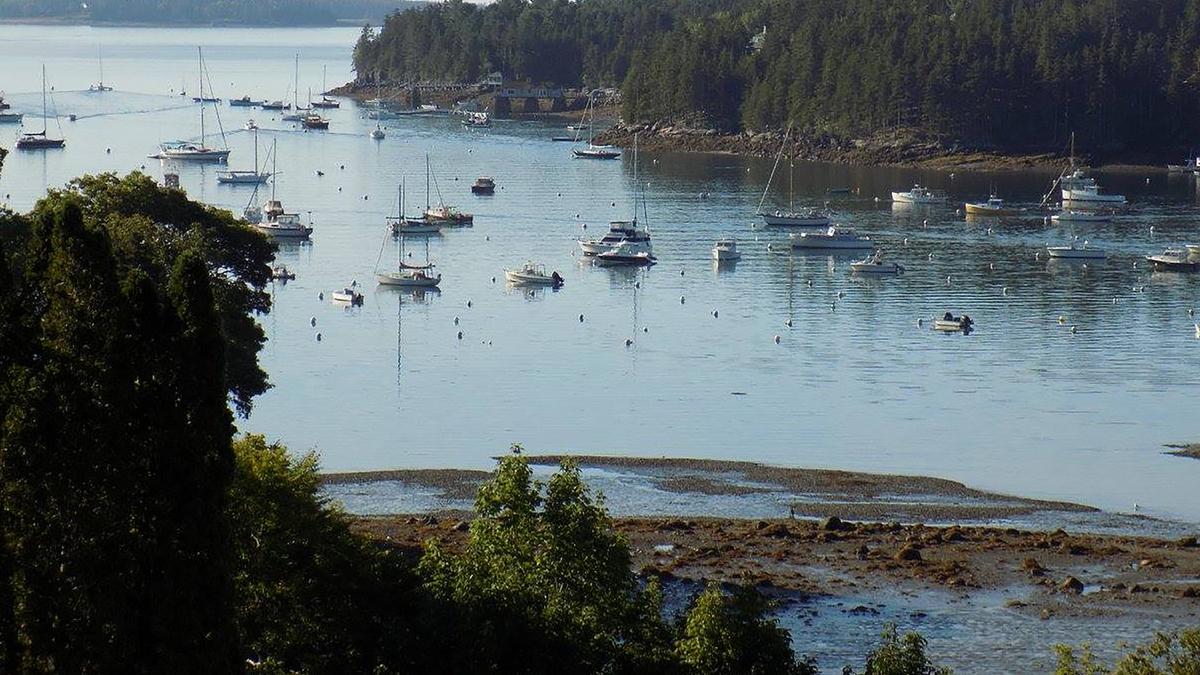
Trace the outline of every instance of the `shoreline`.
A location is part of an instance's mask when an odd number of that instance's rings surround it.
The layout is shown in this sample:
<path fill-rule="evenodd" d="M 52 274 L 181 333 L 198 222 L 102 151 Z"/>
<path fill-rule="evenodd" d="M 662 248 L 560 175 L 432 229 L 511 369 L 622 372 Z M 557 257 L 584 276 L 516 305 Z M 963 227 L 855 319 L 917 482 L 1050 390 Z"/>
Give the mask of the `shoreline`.
<path fill-rule="evenodd" d="M 144 22 L 134 21 L 96 21 L 83 17 L 9 17 L 0 19 L 0 25 L 35 26 L 57 27 L 66 26 L 83 26 L 95 28 L 154 28 L 163 29 L 186 28 L 245 28 L 249 29 L 292 28 L 360 28 L 370 22 L 365 20 L 349 20 L 333 23 L 274 23 L 268 24 L 229 22 L 187 23 L 183 22 L 175 23 Z"/>

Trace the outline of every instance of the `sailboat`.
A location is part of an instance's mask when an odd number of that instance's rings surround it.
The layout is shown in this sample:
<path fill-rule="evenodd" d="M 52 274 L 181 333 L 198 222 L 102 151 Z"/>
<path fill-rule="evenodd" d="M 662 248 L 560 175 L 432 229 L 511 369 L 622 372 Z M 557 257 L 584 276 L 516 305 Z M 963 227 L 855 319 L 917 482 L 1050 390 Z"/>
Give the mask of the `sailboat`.
<path fill-rule="evenodd" d="M 185 161 L 226 162 L 231 151 L 227 148 L 222 150 L 210 148 L 205 145 L 205 109 L 206 105 L 204 97 L 204 68 L 202 50 L 198 46 L 198 54 L 200 74 L 199 80 L 200 94 L 198 99 L 202 101 L 200 108 L 200 137 L 198 142 L 184 141 L 175 141 L 162 144 L 158 158 Z M 222 130 L 222 138 L 224 141 L 224 134 Z"/>
<path fill-rule="evenodd" d="M 98 48 L 99 58 L 99 82 L 90 86 L 88 91 L 95 92 L 99 92 L 112 91 L 112 87 L 104 84 L 102 48 Z"/>
<path fill-rule="evenodd" d="M 1084 208 L 1107 205 L 1125 204 L 1125 195 L 1101 193 L 1101 189 L 1094 178 L 1087 175 L 1086 169 L 1077 166 L 1074 153 L 1075 145 L 1075 135 L 1073 131 L 1071 135 L 1069 165 L 1055 182 L 1050 191 L 1043 199 L 1043 204 L 1050 200 L 1054 192 L 1054 187 L 1061 186 L 1061 199 L 1064 205 L 1070 205 Z"/>
<path fill-rule="evenodd" d="M 410 265 L 404 262 L 405 239 L 400 238 L 397 256 L 397 270 L 384 272 L 376 271 L 375 275 L 377 282 L 381 285 L 399 287 L 422 288 L 437 288 L 442 278 L 441 274 L 434 274 L 433 270 L 435 266 L 429 259 L 428 250 L 428 240 L 426 244 L 426 261 L 424 265 Z"/>
<path fill-rule="evenodd" d="M 829 216 L 810 208 L 799 211 L 794 210 L 794 162 L 789 159 L 789 207 L 788 211 L 777 210 L 772 213 L 763 212 L 763 206 L 790 135 L 790 124 L 778 153 L 770 176 L 756 213 L 761 217 L 767 226 L 812 227 L 827 227 L 830 222 Z"/>
<path fill-rule="evenodd" d="M 313 230 L 311 222 L 307 226 L 301 222 L 299 214 L 285 212 L 280 201 L 276 198 L 275 191 L 278 173 L 276 167 L 277 158 L 276 145 L 273 140 L 271 153 L 272 159 L 271 197 L 264 212 L 265 220 L 253 224 L 256 229 L 276 239 L 299 240 L 308 239 Z"/>
<path fill-rule="evenodd" d="M 376 125 L 375 129 L 370 132 L 370 137 L 375 140 L 383 140 L 385 137 L 385 133 L 381 125 L 380 103 L 381 105 L 380 95 L 381 79 L 378 73 L 376 77 L 377 87 L 377 95 L 375 101 L 375 113 Z"/>
<path fill-rule="evenodd" d="M 575 148 L 573 151 L 574 156 L 578 158 L 603 159 L 615 159 L 621 156 L 621 152 L 610 147 L 604 146 L 596 146 L 594 143 L 594 114 L 593 97 L 589 96 L 587 108 L 589 137 L 588 144 L 585 148 Z"/>
<path fill-rule="evenodd" d="M 254 143 L 255 149 L 253 170 L 225 170 L 217 172 L 217 177 L 218 183 L 225 184 L 265 184 L 271 176 L 271 172 L 259 171 L 258 152 L 259 147 L 257 126 L 254 130 Z"/>
<path fill-rule="evenodd" d="M 338 101 L 330 99 L 326 96 L 326 66 L 323 66 L 322 91 L 321 101 L 310 101 L 310 106 L 314 108 L 340 108 L 340 104 Z"/>
<path fill-rule="evenodd" d="M 292 112 L 281 117 L 281 121 L 289 121 L 298 122 L 303 120 L 307 115 L 310 108 L 301 108 L 298 103 L 298 62 L 299 56 L 297 52 L 295 56 L 293 96 Z"/>
<path fill-rule="evenodd" d="M 396 236 L 430 234 L 440 233 L 441 223 L 435 222 L 427 218 L 408 219 L 404 214 L 405 208 L 405 183 L 403 179 L 399 187 L 398 202 L 398 216 L 386 218 L 388 227 L 392 234 Z"/>
<path fill-rule="evenodd" d="M 42 66 L 43 120 L 43 130 L 39 132 L 26 132 L 21 134 L 16 141 L 16 148 L 20 150 L 36 150 L 64 148 L 66 139 L 56 139 L 48 137 L 47 114 L 46 84 L 45 65 Z"/>
<path fill-rule="evenodd" d="M 473 223 L 473 214 L 461 212 L 452 206 L 445 205 L 441 198 L 439 188 L 439 204 L 435 207 L 430 205 L 429 185 L 431 172 L 428 153 L 426 159 L 427 189 L 427 206 L 423 215 L 426 220 L 437 222 L 444 225 L 468 225 Z"/>

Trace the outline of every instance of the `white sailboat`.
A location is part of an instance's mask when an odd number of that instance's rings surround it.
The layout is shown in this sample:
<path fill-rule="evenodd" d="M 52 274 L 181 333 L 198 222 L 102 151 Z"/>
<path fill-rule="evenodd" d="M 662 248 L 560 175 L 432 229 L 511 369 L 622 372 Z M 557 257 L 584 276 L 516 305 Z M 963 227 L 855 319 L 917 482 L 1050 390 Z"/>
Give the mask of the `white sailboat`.
<path fill-rule="evenodd" d="M 163 159 L 186 161 L 213 162 L 226 162 L 231 151 L 227 147 L 223 149 L 208 148 L 205 144 L 205 110 L 207 103 L 204 94 L 204 67 L 202 49 L 198 47 L 199 75 L 200 125 L 201 131 L 199 141 L 175 141 L 162 144 L 158 158 Z M 222 129 L 221 134 L 224 142 L 224 133 Z"/>
<path fill-rule="evenodd" d="M 376 79 L 377 83 L 377 95 L 375 101 L 375 114 L 376 124 L 375 129 L 370 132 L 370 137 L 375 140 L 383 140 L 386 135 L 381 125 L 381 121 L 380 106 L 381 102 L 380 97 L 380 77 L 377 73 Z"/>
<path fill-rule="evenodd" d="M 48 136 L 45 64 L 42 65 L 43 130 L 39 132 L 26 132 L 21 134 L 16 141 L 15 145 L 18 150 L 39 150 L 64 148 L 66 139 L 55 139 Z"/>
<path fill-rule="evenodd" d="M 112 91 L 112 87 L 105 84 L 104 81 L 104 77 L 102 53 L 102 47 L 98 47 L 99 63 L 99 82 L 89 86 L 89 91 L 94 92 L 101 92 Z"/>
<path fill-rule="evenodd" d="M 282 116 L 281 120 L 286 121 L 301 122 L 308 114 L 311 108 L 301 108 L 298 103 L 298 62 L 299 56 L 297 52 L 295 56 L 293 96 L 292 112 Z"/>
<path fill-rule="evenodd" d="M 1125 195 L 1103 193 L 1095 179 L 1088 175 L 1086 170 L 1081 167 L 1077 167 L 1074 153 L 1075 143 L 1075 133 L 1071 134 L 1069 166 L 1060 176 L 1057 182 L 1061 187 L 1061 198 L 1064 205 L 1081 206 L 1110 206 L 1124 204 L 1126 200 Z"/>
<path fill-rule="evenodd" d="M 219 184 L 265 184 L 273 174 L 259 169 L 258 154 L 259 145 L 257 125 L 254 129 L 254 143 L 255 149 L 253 170 L 225 170 L 217 172 L 217 179 Z"/>
<path fill-rule="evenodd" d="M 573 151 L 574 156 L 578 158 L 599 159 L 615 159 L 620 157 L 621 152 L 613 148 L 606 146 L 598 146 L 594 144 L 594 114 L 593 97 L 589 95 L 586 114 L 588 114 L 588 131 L 589 137 L 587 146 L 584 148 L 575 148 Z"/>
<path fill-rule="evenodd" d="M 398 215 L 394 217 L 386 217 L 388 228 L 394 236 L 415 235 L 428 235 L 441 233 L 441 223 L 431 220 L 426 217 L 410 219 L 405 216 L 405 182 L 403 178 L 398 189 Z"/>
<path fill-rule="evenodd" d="M 426 261 L 424 265 L 411 265 L 404 262 L 405 239 L 400 238 L 397 256 L 397 270 L 382 272 L 376 271 L 375 275 L 377 282 L 381 285 L 387 286 L 417 288 L 437 288 L 442 278 L 441 274 L 434 274 L 433 270 L 436 266 L 429 260 L 428 249 L 428 242 L 426 242 Z"/>
<path fill-rule="evenodd" d="M 789 125 L 773 166 L 768 182 L 765 188 L 757 210 L 757 215 L 761 217 L 767 226 L 810 227 L 827 227 L 830 223 L 829 215 L 810 208 L 796 211 L 794 207 L 794 162 L 789 160 L 789 207 L 788 211 L 777 210 L 773 213 L 767 213 L 763 211 L 763 206 L 790 135 L 790 125 Z"/>

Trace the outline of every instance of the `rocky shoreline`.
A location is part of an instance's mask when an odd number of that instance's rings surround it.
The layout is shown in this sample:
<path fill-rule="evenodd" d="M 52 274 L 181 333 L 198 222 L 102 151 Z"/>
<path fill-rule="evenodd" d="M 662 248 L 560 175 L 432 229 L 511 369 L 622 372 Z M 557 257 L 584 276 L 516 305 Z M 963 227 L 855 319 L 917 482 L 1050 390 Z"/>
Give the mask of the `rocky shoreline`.
<path fill-rule="evenodd" d="M 986 148 L 978 148 L 926 137 L 910 132 L 878 134 L 863 138 L 845 138 L 830 134 L 818 135 L 791 134 L 784 152 L 795 159 L 856 165 L 907 167 L 951 170 L 956 169 L 1034 169 L 1052 171 L 1060 171 L 1068 159 L 1061 154 L 1044 152 L 1008 153 Z M 633 135 L 637 134 L 640 148 L 649 151 L 721 153 L 766 157 L 776 156 L 784 139 L 784 133 L 776 131 L 727 133 L 672 124 L 629 124 L 618 122 L 597 137 L 597 143 L 627 147 L 632 145 Z M 1158 171 L 1165 167 L 1144 156 L 1131 157 L 1115 156 L 1092 164 L 1098 166 L 1117 166 L 1126 171 Z"/>

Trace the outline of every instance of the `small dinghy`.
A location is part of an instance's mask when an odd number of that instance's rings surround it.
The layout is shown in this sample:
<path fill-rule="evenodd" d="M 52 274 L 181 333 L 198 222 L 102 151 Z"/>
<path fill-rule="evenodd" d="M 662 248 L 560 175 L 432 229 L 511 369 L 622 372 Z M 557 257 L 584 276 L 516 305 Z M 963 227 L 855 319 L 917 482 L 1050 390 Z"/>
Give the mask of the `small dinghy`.
<path fill-rule="evenodd" d="M 1066 246 L 1053 246 L 1046 248 L 1050 258 L 1057 259 L 1094 260 L 1103 260 L 1107 258 L 1107 253 L 1105 250 L 1089 248 L 1086 240 L 1082 247 L 1078 247 L 1073 244 Z"/>
<path fill-rule="evenodd" d="M 353 305 L 362 305 L 364 297 L 362 293 L 357 292 L 354 288 L 348 287 L 331 293 L 332 302 Z"/>
<path fill-rule="evenodd" d="M 950 312 L 946 312 L 942 317 L 934 321 L 933 329 L 945 332 L 957 332 L 961 331 L 965 333 L 971 331 L 974 325 L 973 321 L 966 314 L 960 317 L 956 317 Z"/>
<path fill-rule="evenodd" d="M 564 280 L 557 272 L 547 273 L 543 264 L 530 261 L 525 263 L 521 268 L 504 271 L 505 279 L 512 284 L 549 286 L 559 288 L 564 284 Z"/>
<path fill-rule="evenodd" d="M 882 255 L 882 251 L 878 251 L 873 254 L 861 260 L 850 263 L 851 272 L 865 274 L 902 274 L 905 270 L 904 266 L 896 262 L 883 260 Z"/>

